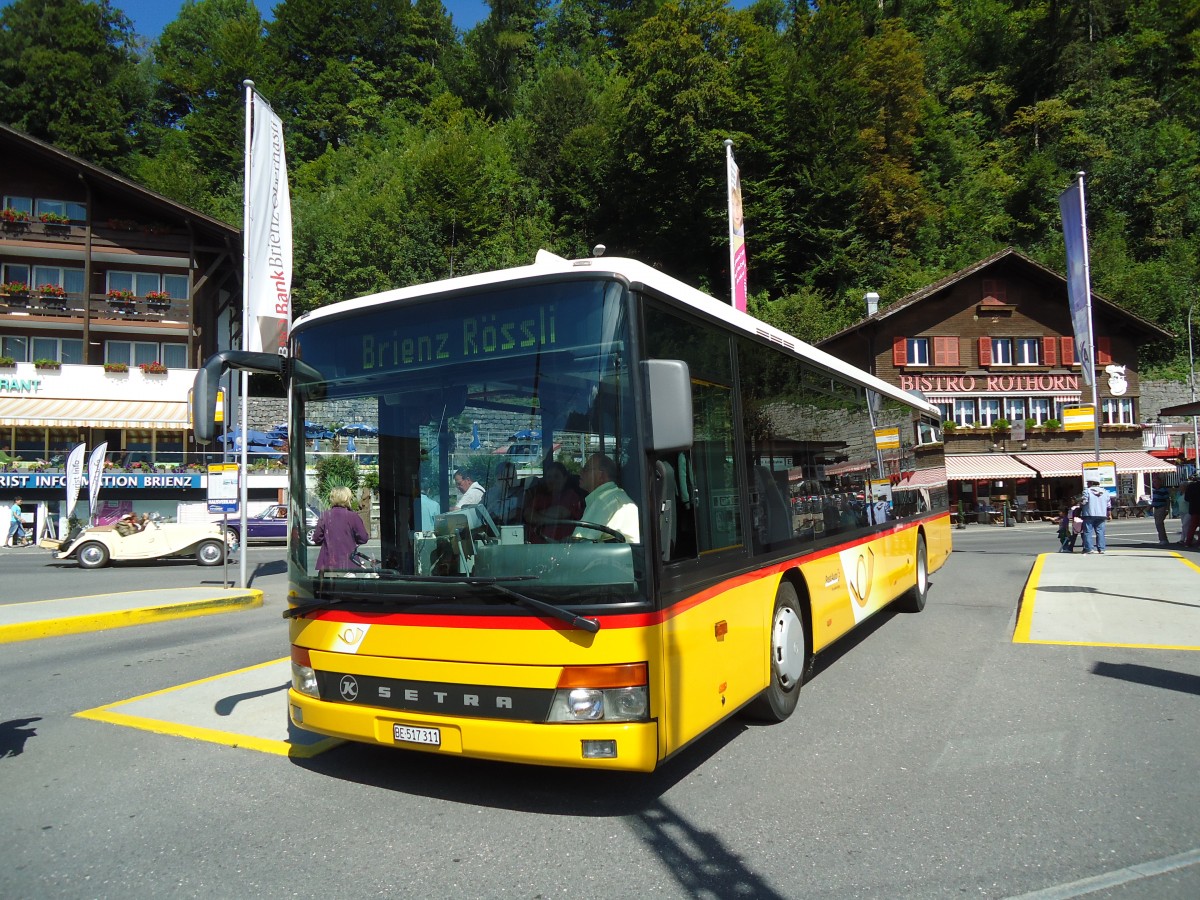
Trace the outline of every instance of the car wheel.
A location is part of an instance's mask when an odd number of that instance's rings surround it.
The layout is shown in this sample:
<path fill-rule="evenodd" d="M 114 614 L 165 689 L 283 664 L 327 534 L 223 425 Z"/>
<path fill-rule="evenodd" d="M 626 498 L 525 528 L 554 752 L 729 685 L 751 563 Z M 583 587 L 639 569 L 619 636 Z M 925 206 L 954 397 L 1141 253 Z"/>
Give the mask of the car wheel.
<path fill-rule="evenodd" d="M 107 547 L 102 543 L 91 541 L 81 546 L 77 552 L 78 565 L 84 569 L 94 569 L 104 567 L 109 563 L 110 555 Z"/>
<path fill-rule="evenodd" d="M 307 528 L 305 534 L 305 540 L 308 545 L 314 545 L 315 526 Z"/>
<path fill-rule="evenodd" d="M 224 546 L 220 541 L 214 540 L 206 540 L 199 545 L 196 552 L 196 557 L 199 564 L 203 566 L 212 566 L 220 564 L 224 558 Z"/>
<path fill-rule="evenodd" d="M 236 547 L 240 542 L 238 529 L 231 527 L 227 527 L 225 530 L 225 536 L 227 543 Z"/>
<path fill-rule="evenodd" d="M 797 705 L 799 692 L 809 662 L 803 614 L 795 587 L 786 580 L 779 585 L 772 617 L 768 660 L 770 679 L 768 687 L 745 708 L 745 717 L 766 722 L 782 722 L 789 717 Z"/>

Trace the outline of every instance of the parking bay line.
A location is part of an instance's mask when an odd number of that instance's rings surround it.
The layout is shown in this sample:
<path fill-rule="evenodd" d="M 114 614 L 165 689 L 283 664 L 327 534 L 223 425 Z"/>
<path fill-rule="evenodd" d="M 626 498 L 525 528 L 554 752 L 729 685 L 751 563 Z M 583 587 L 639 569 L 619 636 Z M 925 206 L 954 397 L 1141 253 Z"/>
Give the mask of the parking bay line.
<path fill-rule="evenodd" d="M 311 758 L 343 743 L 340 739 L 324 737 L 298 728 L 291 723 L 287 713 L 286 691 L 290 681 L 290 658 L 280 659 L 221 674 L 75 713 L 76 717 L 142 729 L 148 731 L 296 758 Z"/>

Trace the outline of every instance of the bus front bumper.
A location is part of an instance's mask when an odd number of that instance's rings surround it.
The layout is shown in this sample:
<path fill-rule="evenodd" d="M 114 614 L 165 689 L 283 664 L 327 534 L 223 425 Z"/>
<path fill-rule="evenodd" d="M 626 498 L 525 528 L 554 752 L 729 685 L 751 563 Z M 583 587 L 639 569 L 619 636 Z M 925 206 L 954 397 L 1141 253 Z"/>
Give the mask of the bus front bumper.
<path fill-rule="evenodd" d="M 529 764 L 646 772 L 654 771 L 658 760 L 658 730 L 656 721 L 573 724 L 545 724 L 462 717 L 444 717 L 324 701 L 288 689 L 289 717 L 298 728 L 337 738 L 425 752 Z M 437 745 L 398 740 L 396 726 L 401 726 L 401 733 L 430 738 L 430 730 L 436 730 Z M 603 752 L 611 746 L 615 755 L 587 758 L 585 752 Z"/>

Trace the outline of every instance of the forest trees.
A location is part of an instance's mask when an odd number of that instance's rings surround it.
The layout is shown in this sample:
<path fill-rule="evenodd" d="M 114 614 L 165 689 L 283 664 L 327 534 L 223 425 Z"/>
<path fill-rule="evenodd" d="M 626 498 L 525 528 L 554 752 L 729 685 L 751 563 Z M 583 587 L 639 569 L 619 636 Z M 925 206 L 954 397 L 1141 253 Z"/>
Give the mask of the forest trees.
<path fill-rule="evenodd" d="M 640 0 L 489 0 L 489 16 L 457 31 L 440 0 L 281 0 L 265 22 L 252 0 L 189 0 L 156 40 L 139 40 L 115 0 L 15 0 L 0 10 L 0 120 L 137 179 L 155 190 L 236 224 L 240 219 L 243 78 L 251 78 L 285 121 L 297 245 L 296 299 L 301 308 L 425 279 L 530 261 L 539 247 L 574 256 L 601 242 L 725 297 L 728 282 L 723 140 L 732 138 L 742 175 L 752 307 L 761 315 L 811 339 L 860 317 L 862 293 L 876 289 L 886 303 L 1008 245 L 1061 271 L 1065 267 L 1056 198 L 1080 169 L 1087 172 L 1095 290 L 1182 336 L 1158 361 L 1185 353 L 1187 310 L 1200 291 L 1200 6 L 1190 0 L 1092 0 L 1087 4 L 1016 0 L 825 0 L 814 4 L 789 0 Z"/>

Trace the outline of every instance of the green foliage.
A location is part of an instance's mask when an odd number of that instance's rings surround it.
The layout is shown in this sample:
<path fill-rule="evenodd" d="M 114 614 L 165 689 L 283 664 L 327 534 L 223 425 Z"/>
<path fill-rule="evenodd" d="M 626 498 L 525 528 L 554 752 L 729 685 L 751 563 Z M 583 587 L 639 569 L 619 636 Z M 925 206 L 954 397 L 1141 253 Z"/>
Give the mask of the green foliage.
<path fill-rule="evenodd" d="M 348 487 L 353 495 L 357 496 L 360 480 L 359 464 L 354 456 L 346 454 L 330 454 L 319 457 L 316 464 L 316 498 L 323 507 L 328 505 L 330 491 L 337 487 Z"/>

